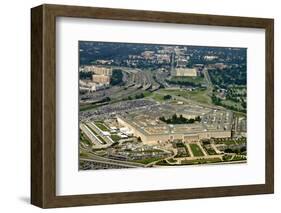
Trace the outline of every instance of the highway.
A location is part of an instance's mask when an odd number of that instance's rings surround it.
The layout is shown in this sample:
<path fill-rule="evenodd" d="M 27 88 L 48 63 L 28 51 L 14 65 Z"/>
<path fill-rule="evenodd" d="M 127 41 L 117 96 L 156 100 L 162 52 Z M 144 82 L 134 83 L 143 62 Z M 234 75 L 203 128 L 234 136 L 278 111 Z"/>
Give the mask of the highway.
<path fill-rule="evenodd" d="M 100 163 L 111 165 L 116 165 L 129 167 L 130 168 L 145 167 L 145 165 L 140 163 L 132 162 L 121 160 L 110 159 L 105 157 L 103 157 L 96 155 L 87 149 L 84 148 L 80 146 L 80 150 L 83 150 L 87 152 L 88 157 L 80 157 L 80 160 L 95 162 Z"/>
<path fill-rule="evenodd" d="M 205 67 L 203 71 L 204 77 L 207 83 L 208 93 L 211 97 L 212 96 L 213 90 L 213 85 L 209 75 L 207 67 L 206 69 Z"/>
<path fill-rule="evenodd" d="M 140 166 L 135 166 L 124 163 L 125 162 L 119 163 L 101 160 L 93 159 L 84 158 L 80 158 L 80 163 L 82 161 L 89 163 L 85 165 L 88 167 L 91 167 L 88 169 L 95 169 L 99 167 L 100 169 L 109 168 L 137 168 Z M 85 169 L 84 167 L 83 169 Z"/>

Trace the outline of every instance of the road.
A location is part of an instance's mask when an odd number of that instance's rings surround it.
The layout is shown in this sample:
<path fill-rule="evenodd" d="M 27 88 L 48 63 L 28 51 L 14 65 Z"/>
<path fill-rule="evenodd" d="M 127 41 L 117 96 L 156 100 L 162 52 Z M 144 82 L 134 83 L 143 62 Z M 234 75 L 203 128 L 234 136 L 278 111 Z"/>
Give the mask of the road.
<path fill-rule="evenodd" d="M 141 166 L 135 166 L 131 165 L 121 162 L 113 162 L 101 160 L 96 159 L 80 158 L 80 161 L 91 162 L 95 163 L 92 165 L 92 169 L 96 168 L 94 167 L 97 166 L 95 167 L 107 168 L 137 168 Z"/>
<path fill-rule="evenodd" d="M 212 95 L 213 85 L 209 75 L 208 70 L 209 69 L 205 68 L 203 70 L 204 77 L 207 83 L 207 85 L 208 91 L 211 93 L 208 95 Z"/>
<path fill-rule="evenodd" d="M 107 158 L 96 155 L 91 152 L 90 153 L 88 149 L 87 152 L 88 157 L 80 157 L 79 161 L 80 160 L 89 161 L 101 163 L 108 164 L 124 166 L 133 167 L 131 168 L 141 167 L 145 167 L 145 165 L 140 163 L 125 161 L 123 161 L 112 159 Z M 84 148 L 79 148 L 82 149 Z"/>

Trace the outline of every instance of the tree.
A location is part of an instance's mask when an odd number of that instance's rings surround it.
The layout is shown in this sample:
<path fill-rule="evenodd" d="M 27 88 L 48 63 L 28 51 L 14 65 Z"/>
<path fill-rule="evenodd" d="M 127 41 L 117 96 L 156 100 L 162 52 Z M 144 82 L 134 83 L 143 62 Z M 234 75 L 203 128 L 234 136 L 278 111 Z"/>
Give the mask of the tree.
<path fill-rule="evenodd" d="M 91 79 L 92 75 L 92 72 L 79 72 L 79 78 L 80 80 Z"/>
<path fill-rule="evenodd" d="M 143 93 L 135 95 L 135 98 L 138 99 L 144 98 L 144 94 Z"/>
<path fill-rule="evenodd" d="M 196 121 L 201 121 L 201 118 L 199 116 L 194 119 L 193 118 L 189 119 L 186 118 L 181 115 L 177 116 L 176 114 L 173 114 L 172 117 L 167 119 L 163 116 L 159 117 L 159 121 L 160 120 L 168 124 L 190 124 L 195 122 Z"/>
<path fill-rule="evenodd" d="M 168 100 L 172 98 L 172 96 L 170 95 L 166 95 L 162 98 L 165 100 Z"/>
<path fill-rule="evenodd" d="M 199 121 L 201 121 L 201 117 L 199 116 L 198 115 L 195 119 L 195 121 L 201 122 Z"/>
<path fill-rule="evenodd" d="M 110 82 L 111 85 L 118 85 L 122 83 L 123 83 L 123 75 L 122 70 L 118 69 L 116 69 L 112 71 L 112 74 Z"/>

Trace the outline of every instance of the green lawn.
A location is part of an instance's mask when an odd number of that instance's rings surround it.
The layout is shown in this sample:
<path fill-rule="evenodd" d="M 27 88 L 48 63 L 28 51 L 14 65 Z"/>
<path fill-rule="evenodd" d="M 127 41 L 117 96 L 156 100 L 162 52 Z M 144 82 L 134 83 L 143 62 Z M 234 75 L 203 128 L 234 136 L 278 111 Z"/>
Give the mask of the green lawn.
<path fill-rule="evenodd" d="M 222 142 L 223 144 L 228 145 L 236 145 L 235 141 L 233 140 L 226 140 Z"/>
<path fill-rule="evenodd" d="M 80 151 L 79 156 L 83 158 L 83 157 L 87 157 L 85 158 L 89 157 L 89 154 L 85 152 L 81 152 Z"/>
<path fill-rule="evenodd" d="M 236 145 L 236 142 L 234 140 L 228 139 L 215 139 L 215 144 L 219 144 L 232 145 Z"/>
<path fill-rule="evenodd" d="M 106 141 L 99 135 L 88 125 L 86 123 L 86 125 L 98 139 L 104 144 L 106 144 Z"/>
<path fill-rule="evenodd" d="M 216 155 L 217 154 L 213 148 L 209 147 L 207 148 L 206 149 L 207 153 L 210 155 Z"/>
<path fill-rule="evenodd" d="M 196 90 L 192 91 L 188 91 L 188 98 L 191 100 L 207 104 L 212 104 L 212 101 L 209 95 L 208 94 L 208 90 Z"/>
<path fill-rule="evenodd" d="M 95 121 L 94 123 L 100 130 L 105 131 L 109 131 L 109 129 L 100 121 Z"/>
<path fill-rule="evenodd" d="M 220 158 L 213 158 L 209 159 L 205 159 L 189 160 L 183 160 L 182 159 L 181 164 L 193 165 L 191 164 L 200 164 L 215 163 L 222 162 Z"/>
<path fill-rule="evenodd" d="M 246 138 L 243 137 L 243 138 L 236 140 L 236 143 L 239 144 L 245 144 L 247 142 Z"/>
<path fill-rule="evenodd" d="M 200 147 L 196 144 L 190 144 L 190 147 L 193 153 L 193 154 L 195 157 L 204 156 L 204 155 Z"/>
<path fill-rule="evenodd" d="M 149 91 L 143 91 L 144 98 L 145 97 L 147 97 L 151 95 L 153 93 Z"/>
<path fill-rule="evenodd" d="M 162 161 L 159 161 L 155 164 L 157 165 L 164 166 L 168 166 L 172 165 L 170 164 L 165 160 L 160 160 Z"/>
<path fill-rule="evenodd" d="M 223 158 L 224 161 L 231 161 L 232 157 L 232 155 L 224 155 Z"/>
<path fill-rule="evenodd" d="M 233 159 L 231 160 L 234 161 L 238 161 L 244 160 L 248 159 L 244 156 L 235 155 Z"/>
<path fill-rule="evenodd" d="M 163 97 L 165 96 L 163 95 L 155 92 L 151 94 L 153 95 L 149 96 L 156 101 L 161 102 L 165 99 Z"/>
<path fill-rule="evenodd" d="M 112 135 L 110 136 L 111 138 L 114 142 L 118 142 L 121 138 L 117 135 Z"/>
<path fill-rule="evenodd" d="M 85 143 L 83 144 L 90 145 L 91 147 L 92 144 L 86 135 L 80 130 L 80 142 Z"/>
<path fill-rule="evenodd" d="M 170 81 L 175 82 L 181 82 L 186 83 L 184 82 L 190 83 L 201 84 L 205 83 L 205 81 L 204 77 L 199 76 L 195 77 L 183 76 L 174 76 L 176 77 L 172 77 Z"/>
<path fill-rule="evenodd" d="M 240 102 L 235 102 L 231 100 L 223 100 L 222 103 L 224 106 L 229 107 L 233 107 L 237 109 L 238 110 L 243 110 L 244 109 L 241 104 Z"/>
<path fill-rule="evenodd" d="M 177 162 L 177 160 L 173 159 L 169 159 L 167 160 L 169 163 L 173 163 L 172 164 Z"/>
<path fill-rule="evenodd" d="M 206 89 L 198 89 L 191 91 L 186 90 L 182 89 L 173 89 L 175 90 L 167 89 L 160 89 L 159 92 L 160 93 L 164 95 L 168 95 L 167 94 L 176 96 L 185 98 L 186 99 L 202 103 L 207 104 L 212 104 L 212 102 L 211 98 L 208 94 L 208 90 Z"/>
<path fill-rule="evenodd" d="M 133 162 L 135 162 L 144 164 L 148 164 L 155 161 L 160 160 L 159 158 L 146 158 L 148 159 L 137 160 Z"/>

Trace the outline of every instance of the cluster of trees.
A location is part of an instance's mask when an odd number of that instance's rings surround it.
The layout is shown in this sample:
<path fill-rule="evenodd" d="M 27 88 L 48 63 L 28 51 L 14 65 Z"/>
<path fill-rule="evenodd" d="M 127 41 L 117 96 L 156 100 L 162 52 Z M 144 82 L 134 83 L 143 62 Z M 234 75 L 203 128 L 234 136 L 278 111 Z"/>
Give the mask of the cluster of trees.
<path fill-rule="evenodd" d="M 170 80 L 166 79 L 166 82 L 170 84 L 175 84 L 183 86 L 198 87 L 202 87 L 202 84 L 201 83 L 197 83 L 189 81 L 174 80 Z"/>
<path fill-rule="evenodd" d="M 218 69 L 210 70 L 209 72 L 211 80 L 213 83 L 213 84 L 217 85 L 221 88 L 227 89 L 229 86 L 230 85 L 246 85 L 246 81 L 247 77 L 246 72 L 246 64 L 235 67 L 226 68 L 222 70 Z"/>
<path fill-rule="evenodd" d="M 184 117 L 181 115 L 177 116 L 175 113 L 173 116 L 172 114 L 172 117 L 167 119 L 163 116 L 159 117 L 159 121 L 160 120 L 168 124 L 191 124 L 197 121 L 198 122 L 202 121 L 201 120 L 200 116 L 198 116 L 194 119 L 188 119 Z"/>
<path fill-rule="evenodd" d="M 138 94 L 137 93 L 134 97 L 128 96 L 128 100 L 139 99 L 143 98 L 146 96 L 142 93 Z"/>
<path fill-rule="evenodd" d="M 246 93 L 246 89 L 245 92 L 240 92 L 240 93 L 236 91 L 235 92 L 235 88 L 230 88 L 227 93 L 226 97 L 228 100 L 232 100 L 232 101 L 241 103 L 241 105 L 245 110 L 247 106 L 247 102 L 245 101 Z"/>
<path fill-rule="evenodd" d="M 114 69 L 116 70 L 113 70 L 110 82 L 111 85 L 118 85 L 122 83 L 123 83 L 123 75 L 122 70 L 118 69 Z"/>
<path fill-rule="evenodd" d="M 217 97 L 213 94 L 212 97 L 212 102 L 216 105 L 222 105 L 221 100 L 221 99 Z"/>
<path fill-rule="evenodd" d="M 89 64 L 94 61 L 94 62 L 99 59 L 112 60 L 118 60 L 118 61 L 127 59 L 129 54 L 130 55 L 138 55 L 142 52 L 146 50 L 146 48 L 151 46 L 150 50 L 154 50 L 153 45 L 139 44 L 122 43 L 104 42 L 92 42 L 83 41 L 79 42 L 79 49 L 84 50 L 79 52 L 80 55 L 79 60 L 80 58 L 80 63 L 81 65 L 85 64 Z"/>
<path fill-rule="evenodd" d="M 92 75 L 92 72 L 79 72 L 79 78 L 80 80 L 91 79 Z"/>
<path fill-rule="evenodd" d="M 243 109 L 241 109 L 231 105 L 227 105 L 223 103 L 221 99 L 217 97 L 213 94 L 212 97 L 212 102 L 216 105 L 222 106 L 228 109 L 235 111 L 246 113 L 246 110 L 247 104 L 243 99 L 243 102 L 241 102 L 241 107 L 242 105 Z"/>
<path fill-rule="evenodd" d="M 100 100 L 95 102 L 95 104 L 108 102 L 112 100 L 111 99 L 110 97 L 106 97 Z"/>
<path fill-rule="evenodd" d="M 223 151 L 226 153 L 231 153 L 240 154 L 244 154 L 247 150 L 246 146 L 244 146 L 240 148 L 231 148 L 229 147 Z"/>
<path fill-rule="evenodd" d="M 143 93 L 142 93 L 135 95 L 135 99 L 140 99 L 145 97 Z"/>
<path fill-rule="evenodd" d="M 167 95 L 163 96 L 164 101 L 165 100 L 168 100 L 172 98 L 172 96 L 170 95 Z"/>

